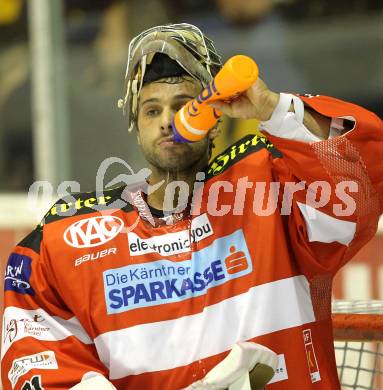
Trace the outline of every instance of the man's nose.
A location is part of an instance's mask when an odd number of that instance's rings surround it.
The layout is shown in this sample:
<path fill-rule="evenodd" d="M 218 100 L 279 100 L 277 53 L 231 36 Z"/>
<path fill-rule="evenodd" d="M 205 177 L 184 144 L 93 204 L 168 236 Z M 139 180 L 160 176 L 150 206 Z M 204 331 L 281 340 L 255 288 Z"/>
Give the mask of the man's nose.
<path fill-rule="evenodd" d="M 163 110 L 161 120 L 161 125 L 160 125 L 162 133 L 167 135 L 172 133 L 172 121 L 175 113 L 174 111 L 170 109 L 165 109 L 167 110 Z"/>

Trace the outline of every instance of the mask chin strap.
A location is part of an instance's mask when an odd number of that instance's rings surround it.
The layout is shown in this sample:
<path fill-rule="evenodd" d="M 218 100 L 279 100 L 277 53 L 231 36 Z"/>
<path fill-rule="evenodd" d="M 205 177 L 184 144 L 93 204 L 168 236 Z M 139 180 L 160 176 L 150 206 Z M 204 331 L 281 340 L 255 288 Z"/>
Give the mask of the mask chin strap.
<path fill-rule="evenodd" d="M 142 88 L 143 84 L 143 82 L 146 70 L 147 62 L 147 55 L 144 55 L 141 60 L 141 76 L 140 85 L 137 92 L 137 94 L 138 96 Z"/>
<path fill-rule="evenodd" d="M 136 113 L 138 102 L 138 97 L 143 85 L 143 81 L 146 69 L 146 64 L 147 54 L 141 60 L 141 71 L 142 73 L 140 83 L 138 88 L 138 79 L 130 80 L 128 82 L 125 95 L 123 99 L 118 99 L 118 108 L 122 108 L 125 116 L 125 109 L 128 99 L 130 92 L 132 95 L 132 113 Z M 132 131 L 134 127 L 134 121 L 131 121 L 128 129 L 128 133 Z"/>
<path fill-rule="evenodd" d="M 125 116 L 125 109 L 128 99 L 131 87 L 131 80 L 129 80 L 126 87 L 126 93 L 124 97 L 125 98 L 118 99 L 118 100 L 117 104 L 118 108 L 123 109 L 123 113 Z"/>

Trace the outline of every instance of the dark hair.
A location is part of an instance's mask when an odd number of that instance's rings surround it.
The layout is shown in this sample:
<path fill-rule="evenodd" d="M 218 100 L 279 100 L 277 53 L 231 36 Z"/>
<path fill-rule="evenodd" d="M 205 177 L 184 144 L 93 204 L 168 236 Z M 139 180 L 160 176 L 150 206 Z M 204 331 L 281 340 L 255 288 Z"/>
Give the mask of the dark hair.
<path fill-rule="evenodd" d="M 143 80 L 143 85 L 156 81 L 163 78 L 171 77 L 175 76 L 176 77 L 184 75 L 188 75 L 188 72 L 176 61 L 172 59 L 167 55 L 162 53 L 156 53 L 153 57 L 151 63 L 146 65 L 146 69 Z"/>
<path fill-rule="evenodd" d="M 186 73 L 181 75 L 175 76 L 166 76 L 161 78 L 151 82 L 155 83 L 161 83 L 172 84 L 176 84 L 180 83 L 184 81 L 198 81 L 190 75 Z M 201 85 L 202 87 L 202 82 Z"/>

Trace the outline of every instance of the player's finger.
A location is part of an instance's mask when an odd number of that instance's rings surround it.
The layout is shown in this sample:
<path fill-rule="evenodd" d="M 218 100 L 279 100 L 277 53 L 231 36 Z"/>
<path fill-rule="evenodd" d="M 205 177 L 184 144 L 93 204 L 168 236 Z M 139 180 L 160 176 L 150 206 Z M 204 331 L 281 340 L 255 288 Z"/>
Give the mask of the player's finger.
<path fill-rule="evenodd" d="M 233 112 L 232 103 L 228 103 L 219 101 L 218 103 L 218 101 L 216 102 L 209 103 L 209 107 L 210 106 L 213 108 L 218 109 L 223 112 L 223 114 L 227 115 L 228 116 L 232 116 L 233 114 Z"/>

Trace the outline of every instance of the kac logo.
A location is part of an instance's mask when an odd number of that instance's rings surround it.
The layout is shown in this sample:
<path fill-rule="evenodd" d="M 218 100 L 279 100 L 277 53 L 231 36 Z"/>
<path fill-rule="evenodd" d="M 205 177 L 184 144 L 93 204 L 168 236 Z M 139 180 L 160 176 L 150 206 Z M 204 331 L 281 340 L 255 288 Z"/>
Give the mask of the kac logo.
<path fill-rule="evenodd" d="M 69 226 L 64 233 L 64 239 L 67 244 L 73 247 L 80 248 L 95 247 L 103 244 L 111 240 L 116 236 L 117 236 L 122 229 L 124 225 L 123 221 L 119 218 L 115 216 L 101 216 L 84 219 L 76 222 Z"/>
<path fill-rule="evenodd" d="M 5 273 L 5 282 L 4 287 L 5 291 L 10 290 L 23 294 L 34 295 L 34 291 L 29 282 L 32 270 L 31 269 L 31 258 L 27 256 L 15 253 L 12 253 L 9 258 Z"/>

